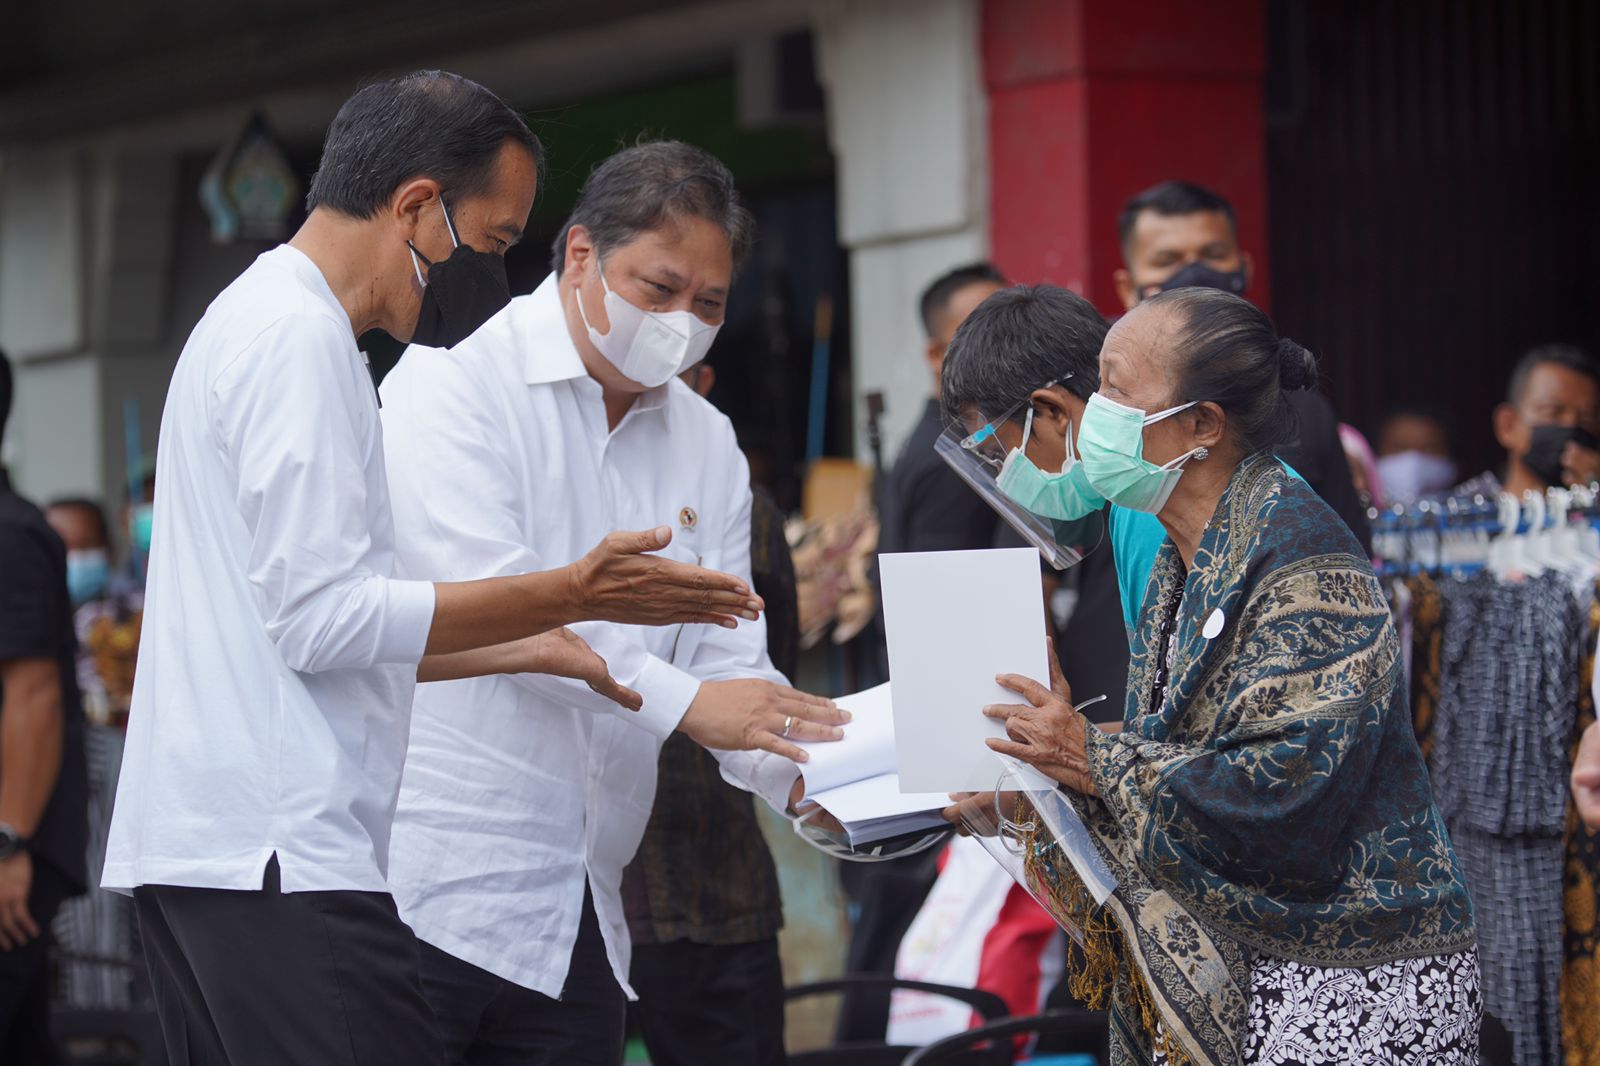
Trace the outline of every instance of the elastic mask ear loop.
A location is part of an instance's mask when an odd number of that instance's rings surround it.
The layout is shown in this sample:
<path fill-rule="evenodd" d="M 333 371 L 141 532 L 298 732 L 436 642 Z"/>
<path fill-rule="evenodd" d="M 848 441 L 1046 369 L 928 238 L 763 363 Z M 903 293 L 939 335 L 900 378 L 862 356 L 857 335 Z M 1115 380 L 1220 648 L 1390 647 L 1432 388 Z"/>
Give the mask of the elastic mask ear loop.
<path fill-rule="evenodd" d="M 1078 459 L 1074 443 L 1075 423 L 1069 419 L 1065 439 L 1065 451 L 1066 459 L 1063 465 L 1063 470 L 1077 463 Z"/>
<path fill-rule="evenodd" d="M 1025 419 L 1023 436 L 1018 450 L 1025 454 L 1027 444 L 1031 438 L 1031 426 L 1034 418 L 1035 410 L 1030 401 Z"/>
<path fill-rule="evenodd" d="M 1170 471 L 1182 468 L 1184 464 L 1191 460 L 1202 461 L 1209 457 L 1209 449 L 1204 446 L 1198 446 L 1181 455 L 1158 468 L 1164 471 Z M 1178 413 L 1190 407 L 1195 406 L 1196 402 L 1192 402 L 1160 414 L 1162 418 Z"/>
<path fill-rule="evenodd" d="M 1143 425 L 1147 427 L 1172 416 L 1196 405 L 1198 401 L 1192 401 L 1169 408 L 1152 415 L 1144 416 Z"/>
<path fill-rule="evenodd" d="M 460 248 L 460 243 L 451 216 L 441 196 L 440 200 L 441 208 L 447 228 L 452 240 L 453 247 Z"/>
<path fill-rule="evenodd" d="M 426 278 L 420 268 L 420 264 L 426 264 L 431 268 L 433 262 L 415 248 L 414 243 L 408 239 L 406 243 L 413 259 L 414 272 L 421 287 L 426 288 L 428 283 Z M 450 214 L 441 196 L 440 200 L 441 208 L 447 228 L 452 240 L 453 247 L 459 248 L 460 244 Z"/>

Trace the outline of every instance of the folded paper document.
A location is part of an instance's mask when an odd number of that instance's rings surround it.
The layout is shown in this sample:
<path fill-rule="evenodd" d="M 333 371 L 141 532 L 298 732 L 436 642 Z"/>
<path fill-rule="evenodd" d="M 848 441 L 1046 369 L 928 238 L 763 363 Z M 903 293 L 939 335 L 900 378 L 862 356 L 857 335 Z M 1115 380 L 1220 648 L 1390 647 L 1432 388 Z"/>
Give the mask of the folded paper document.
<path fill-rule="evenodd" d="M 851 846 L 870 844 L 915 831 L 945 826 L 940 813 L 950 802 L 945 792 L 902 793 L 895 767 L 894 719 L 888 683 L 834 701 L 853 714 L 852 721 L 844 726 L 845 737 L 836 742 L 802 744 L 811 756 L 802 767 L 807 802 L 816 802 L 842 823 Z"/>

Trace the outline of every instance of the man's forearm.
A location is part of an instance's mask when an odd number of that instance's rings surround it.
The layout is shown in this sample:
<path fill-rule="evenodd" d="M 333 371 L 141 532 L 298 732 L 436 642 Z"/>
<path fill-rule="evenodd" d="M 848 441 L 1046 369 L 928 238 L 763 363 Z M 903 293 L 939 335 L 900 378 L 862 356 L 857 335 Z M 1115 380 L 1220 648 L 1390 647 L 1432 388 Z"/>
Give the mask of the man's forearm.
<path fill-rule="evenodd" d="M 435 611 L 426 647 L 427 657 L 446 656 L 513 642 L 574 622 L 580 618 L 571 566 L 548 571 L 465 582 L 435 584 Z M 425 680 L 443 680 L 447 677 L 430 677 Z"/>
<path fill-rule="evenodd" d="M 520 641 L 511 641 L 496 645 L 447 654 L 428 654 L 418 666 L 417 679 L 419 683 L 455 680 L 499 674 L 513 674 L 520 670 L 520 662 L 516 656 Z"/>
<path fill-rule="evenodd" d="M 13 660 L 0 665 L 0 681 L 5 693 L 4 713 L 0 715 L 0 820 L 16 829 L 24 837 L 31 837 L 37 829 L 59 775 L 63 744 L 63 713 L 59 669 L 54 661 L 45 659 Z"/>

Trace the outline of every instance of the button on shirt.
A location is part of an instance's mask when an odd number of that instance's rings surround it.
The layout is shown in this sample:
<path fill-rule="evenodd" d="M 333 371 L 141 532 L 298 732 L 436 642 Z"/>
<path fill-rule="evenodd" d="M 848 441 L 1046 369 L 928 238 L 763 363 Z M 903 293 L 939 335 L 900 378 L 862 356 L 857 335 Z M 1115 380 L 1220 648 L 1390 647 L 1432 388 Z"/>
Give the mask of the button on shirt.
<path fill-rule="evenodd" d="M 786 683 L 767 658 L 764 622 L 727 629 L 705 625 L 647 628 L 591 623 L 573 626 L 607 662 L 613 676 L 644 696 L 643 711 L 626 711 L 574 681 L 535 675 L 490 677 L 420 685 L 395 832 L 391 882 L 402 915 L 422 939 L 476 966 L 553 998 L 561 993 L 575 941 L 587 878 L 617 980 L 626 987 L 630 949 L 620 895 L 621 871 L 635 853 L 652 807 L 660 744 L 676 727 L 704 679 L 759 678 Z M 449 351 L 411 348 L 383 384 L 383 413 L 403 572 L 460 581 L 555 567 L 577 560 L 611 531 L 670 526 L 675 536 L 665 555 L 750 579 L 750 494 L 747 468 L 727 419 L 676 379 L 641 396 L 613 431 L 608 429 L 600 385 L 589 376 L 570 338 L 553 276 Z M 787 759 L 756 753 L 721 753 L 722 773 L 782 808 L 798 771 Z"/>
<path fill-rule="evenodd" d="M 143 627 L 125 754 L 102 880 L 108 889 L 153 884 L 259 890 L 270 856 L 279 855 L 283 890 L 386 890 L 385 864 L 404 755 L 415 674 L 432 622 L 435 592 L 429 582 L 394 580 L 393 534 L 376 397 L 345 313 L 312 260 L 289 246 L 263 254 L 211 304 L 185 346 L 173 374 L 161 424 L 154 523 Z"/>

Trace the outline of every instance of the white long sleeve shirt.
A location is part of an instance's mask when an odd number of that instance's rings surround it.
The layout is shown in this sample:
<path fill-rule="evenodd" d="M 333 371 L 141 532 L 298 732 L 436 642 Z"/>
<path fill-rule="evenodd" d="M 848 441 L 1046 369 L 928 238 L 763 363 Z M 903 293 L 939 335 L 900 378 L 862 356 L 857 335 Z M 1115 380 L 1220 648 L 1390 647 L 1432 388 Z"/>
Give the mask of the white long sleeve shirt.
<path fill-rule="evenodd" d="M 416 671 L 432 622 L 435 592 L 429 582 L 395 580 L 393 532 L 376 398 L 346 314 L 311 259 L 284 245 L 261 256 L 213 302 L 187 341 L 170 383 L 158 448 L 154 527 L 136 684 L 102 884 L 117 890 L 152 884 L 258 890 L 268 860 L 277 853 L 285 892 L 340 889 L 384 891 L 389 833 L 400 782 Z"/>
<path fill-rule="evenodd" d="M 767 658 L 764 621 L 727 629 L 703 625 L 647 629 L 591 622 L 573 627 L 605 658 L 614 677 L 643 695 L 644 710 L 628 712 L 574 681 L 535 675 L 489 677 L 419 686 L 389 872 L 400 913 L 424 941 L 517 984 L 556 998 L 564 985 L 588 880 L 614 972 L 626 990 L 630 947 L 620 895 L 621 873 L 638 848 L 652 806 L 660 744 L 675 728 L 704 680 L 759 678 L 786 683 Z M 461 581 L 549 568 L 577 560 L 611 531 L 671 526 L 675 538 L 664 554 L 750 579 L 750 506 L 747 468 L 728 420 L 677 380 L 642 395 L 613 431 L 608 431 L 600 384 L 589 377 L 569 336 L 553 276 L 449 351 L 411 348 L 384 383 L 382 412 L 403 572 Z M 798 772 L 793 762 L 764 754 L 720 753 L 724 776 L 783 808 Z"/>

